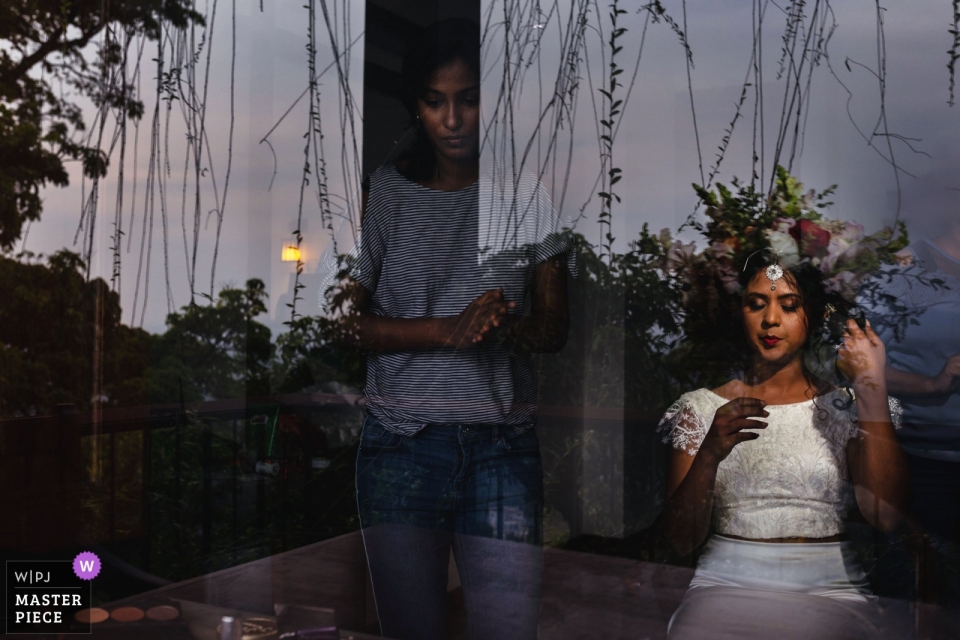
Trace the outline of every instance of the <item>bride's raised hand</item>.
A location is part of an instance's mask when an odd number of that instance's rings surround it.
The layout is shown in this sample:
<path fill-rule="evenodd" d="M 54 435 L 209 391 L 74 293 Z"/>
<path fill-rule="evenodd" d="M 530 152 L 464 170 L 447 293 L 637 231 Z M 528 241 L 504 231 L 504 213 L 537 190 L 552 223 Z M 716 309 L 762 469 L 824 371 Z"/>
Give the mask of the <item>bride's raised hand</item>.
<path fill-rule="evenodd" d="M 754 419 L 760 417 L 765 418 L 769 415 L 765 408 L 766 402 L 757 398 L 747 397 L 737 397 L 719 408 L 699 450 L 700 454 L 708 456 L 711 461 L 717 464 L 726 458 L 736 445 L 749 440 L 757 439 L 760 434 L 746 429 L 764 429 L 767 425 L 764 421 Z"/>
<path fill-rule="evenodd" d="M 842 344 L 838 348 L 837 366 L 840 371 L 852 384 L 855 390 L 862 392 L 885 389 L 885 366 L 886 360 L 884 344 L 867 321 L 863 330 L 853 319 L 846 321 Z"/>

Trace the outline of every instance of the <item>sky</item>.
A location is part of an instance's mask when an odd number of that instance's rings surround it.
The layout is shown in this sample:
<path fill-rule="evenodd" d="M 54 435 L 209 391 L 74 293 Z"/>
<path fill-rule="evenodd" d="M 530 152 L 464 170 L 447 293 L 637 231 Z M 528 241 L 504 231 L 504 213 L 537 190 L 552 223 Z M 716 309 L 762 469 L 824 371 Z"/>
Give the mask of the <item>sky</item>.
<path fill-rule="evenodd" d="M 835 24 L 828 56 L 813 72 L 802 153 L 792 169 L 809 188 L 839 187 L 829 216 L 862 222 L 870 232 L 903 218 L 913 238 L 931 236 L 957 213 L 960 158 L 960 107 L 948 106 L 949 3 L 924 0 L 886 2 L 883 15 L 886 52 L 885 112 L 895 156 L 902 170 L 899 198 L 893 169 L 877 150 L 888 153 L 886 136 L 865 140 L 880 116 L 876 4 L 865 0 L 838 0 L 832 3 Z M 258 277 L 267 283 L 271 311 L 265 321 L 276 334 L 288 317 L 294 267 L 279 258 L 297 225 L 308 114 L 307 99 L 296 100 L 307 87 L 307 11 L 298 3 L 246 1 L 237 3 L 230 179 L 213 282 L 214 291 Z M 639 66 L 614 147 L 614 163 L 624 171 L 612 222 L 617 248 L 624 249 L 643 227 L 677 229 L 697 205 L 691 183 L 701 182 L 697 138 L 707 172 L 733 115 L 752 56 L 752 2 L 747 0 L 689 0 L 686 31 L 693 61 L 690 77 L 697 124 L 694 129 L 684 52 L 676 35 L 665 22 L 649 25 Z M 182 103 L 173 102 L 168 139 L 170 169 L 166 177 L 167 242 L 164 250 L 162 220 L 155 202 L 149 272 L 145 269 L 144 210 L 154 95 L 156 44 L 148 42 L 141 69 L 146 114 L 139 128 L 136 172 L 130 150 L 125 167 L 120 292 L 125 321 L 162 332 L 167 313 L 189 303 L 194 216 L 192 182 L 185 199 L 182 180 L 186 146 Z M 333 67 L 320 77 L 320 112 L 332 203 L 356 219 L 356 191 L 360 162 L 353 148 L 362 149 L 363 3 L 328 2 L 341 50 L 354 43 L 340 61 L 348 75 L 341 84 Z M 204 160 L 194 290 L 209 292 L 217 221 L 212 175 L 222 198 L 230 145 L 231 63 L 232 38 L 229 7 L 220 7 L 206 51 L 211 50 L 206 127 L 212 156 Z M 578 219 L 576 229 L 595 241 L 600 237 L 593 185 L 599 171 L 599 145 L 591 97 L 598 98 L 596 81 L 604 70 L 596 15 L 591 13 L 574 122 L 560 134 L 564 145 L 570 144 L 569 180 L 546 178 L 557 202 L 564 187 L 563 215 Z M 536 117 L 556 78 L 562 23 L 570 2 L 540 3 L 545 15 L 513 24 L 540 32 L 539 55 L 530 59 L 514 112 L 517 141 L 535 137 Z M 45 255 L 64 247 L 75 249 L 83 193 L 78 167 L 72 163 L 70 187 L 45 189 L 43 219 L 31 226 L 24 248 Z M 309 184 L 300 216 L 305 266 L 303 313 L 318 312 L 318 294 L 326 271 L 320 260 L 331 244 Z M 763 51 L 767 163 L 783 91 L 777 68 L 786 17 L 774 3 L 765 5 Z M 119 157 L 115 153 L 107 179 L 101 184 L 91 273 L 110 278 Z M 750 176 L 753 98 L 749 95 L 716 179 Z M 621 17 L 623 51 L 617 56 L 626 78 L 632 75 L 646 15 L 631 12 Z M 494 104 L 500 77 L 495 52 L 485 57 L 483 108 Z M 327 27 L 318 16 L 317 70 L 323 71 L 334 59 Z M 343 135 L 345 85 L 354 100 L 354 134 Z M 483 0 L 495 24 L 503 17 L 501 0 Z M 675 0 L 662 3 L 682 28 L 682 5 Z M 337 231 L 341 249 L 353 236 L 348 223 Z M 606 11 L 599 22 L 607 33 Z"/>

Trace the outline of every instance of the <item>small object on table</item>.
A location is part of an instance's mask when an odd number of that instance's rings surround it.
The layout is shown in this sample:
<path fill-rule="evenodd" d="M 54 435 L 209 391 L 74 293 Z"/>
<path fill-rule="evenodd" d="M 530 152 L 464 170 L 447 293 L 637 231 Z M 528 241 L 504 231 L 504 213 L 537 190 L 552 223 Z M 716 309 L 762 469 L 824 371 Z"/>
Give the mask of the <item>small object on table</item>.
<path fill-rule="evenodd" d="M 264 616 L 246 617 L 241 620 L 232 616 L 224 616 L 217 628 L 217 637 L 221 640 L 274 640 L 278 639 L 277 624 L 275 619 Z M 231 620 L 231 627 L 236 629 L 231 637 L 224 633 L 224 627 L 228 618 Z"/>
<path fill-rule="evenodd" d="M 190 638 L 190 634 L 176 601 L 166 598 L 147 597 L 136 600 L 134 604 L 115 606 L 109 605 L 87 609 L 77 612 L 72 619 L 86 628 L 72 627 L 70 633 L 88 633 L 92 624 L 95 636 L 107 640 L 128 640 L 135 637 L 139 640 L 182 640 Z"/>
<path fill-rule="evenodd" d="M 339 640 L 340 636 L 336 625 L 334 609 L 321 608 L 298 605 L 276 604 L 274 608 L 277 618 L 279 636 L 280 640 Z"/>
<path fill-rule="evenodd" d="M 131 606 L 126 606 L 115 609 L 110 613 L 110 617 L 117 622 L 126 623 L 136 622 L 142 619 L 145 615 L 142 608 Z"/>
<path fill-rule="evenodd" d="M 178 608 L 168 605 L 161 605 L 152 607 L 146 611 L 146 617 L 151 620 L 161 622 L 171 621 L 179 617 L 180 614 Z"/>
<path fill-rule="evenodd" d="M 240 620 L 237 619 L 231 616 L 223 616 L 218 631 L 219 640 L 241 640 L 242 627 Z"/>

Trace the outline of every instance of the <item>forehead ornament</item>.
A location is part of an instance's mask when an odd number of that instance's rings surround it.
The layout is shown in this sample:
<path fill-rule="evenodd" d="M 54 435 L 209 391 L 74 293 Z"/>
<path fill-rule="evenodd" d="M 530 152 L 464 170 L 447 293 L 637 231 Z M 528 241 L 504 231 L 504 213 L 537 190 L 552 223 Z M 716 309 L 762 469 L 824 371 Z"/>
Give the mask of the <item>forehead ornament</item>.
<path fill-rule="evenodd" d="M 776 291 L 776 282 L 783 277 L 783 270 L 779 264 L 774 264 L 769 266 L 768 266 L 765 272 L 766 277 L 771 281 L 771 291 Z"/>
<path fill-rule="evenodd" d="M 766 276 L 771 283 L 771 291 L 776 291 L 776 282 L 783 278 L 784 272 L 779 263 L 779 253 L 768 247 L 756 251 L 749 256 L 748 257 L 744 264 L 743 269 L 745 273 L 750 260 L 758 253 L 765 251 L 772 251 L 776 257 L 776 262 L 768 266 L 764 272 Z"/>

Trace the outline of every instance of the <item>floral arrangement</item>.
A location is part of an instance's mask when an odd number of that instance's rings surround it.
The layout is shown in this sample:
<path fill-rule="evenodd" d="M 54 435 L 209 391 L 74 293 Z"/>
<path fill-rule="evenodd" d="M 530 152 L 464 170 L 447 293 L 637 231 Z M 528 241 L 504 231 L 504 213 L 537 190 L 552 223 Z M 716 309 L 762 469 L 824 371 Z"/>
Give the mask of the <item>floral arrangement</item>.
<path fill-rule="evenodd" d="M 776 254 L 776 260 L 785 270 L 806 262 L 822 273 L 833 310 L 846 315 L 858 303 L 869 308 L 874 326 L 889 325 L 895 329 L 913 321 L 914 311 L 907 309 L 885 291 L 883 281 L 900 275 L 896 254 L 909 244 L 904 224 L 868 235 L 860 223 L 827 218 L 822 212 L 832 204 L 829 199 L 836 186 L 819 192 L 808 190 L 782 167 L 777 168 L 772 190 L 768 195 L 734 179 L 731 186 L 717 185 L 715 191 L 693 185 L 705 206 L 705 218 L 693 218 L 684 225 L 700 232 L 707 244 L 700 252 L 695 243 L 678 241 L 665 229 L 657 236 L 644 229 L 633 250 L 642 264 L 659 274 L 661 288 L 650 304 L 664 306 L 674 320 L 659 325 L 670 346 L 664 352 L 664 365 L 680 386 L 719 384 L 744 365 L 747 355 L 741 344 L 739 278 L 749 257 L 766 249 Z M 821 366 L 836 354 L 822 343 L 816 347 Z M 882 318 L 875 314 L 883 305 L 891 310 Z M 824 339 L 829 337 L 830 328 L 826 322 L 822 328 Z"/>
<path fill-rule="evenodd" d="M 812 190 L 805 192 L 802 184 L 782 167 L 777 167 L 774 189 L 765 197 L 752 186 L 733 181 L 736 192 L 718 184 L 716 193 L 697 185 L 693 185 L 706 207 L 707 224 L 694 221 L 689 223 L 704 235 L 709 245 L 698 254 L 694 243 L 684 243 L 674 240 L 665 228 L 656 240 L 661 268 L 665 275 L 680 279 L 686 302 L 699 293 L 711 296 L 706 289 L 719 283 L 728 294 L 735 294 L 739 288 L 738 275 L 748 257 L 758 251 L 769 249 L 776 253 L 780 264 L 786 269 L 807 261 L 822 272 L 828 289 L 853 304 L 863 282 L 883 264 L 896 262 L 895 254 L 908 245 L 907 230 L 901 221 L 896 228 L 887 227 L 874 234 L 866 235 L 862 224 L 827 218 L 819 211 L 833 204 L 826 199 L 835 191 L 836 185 L 819 193 Z"/>

